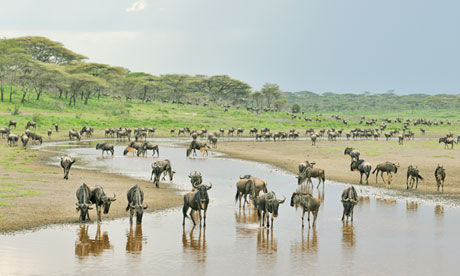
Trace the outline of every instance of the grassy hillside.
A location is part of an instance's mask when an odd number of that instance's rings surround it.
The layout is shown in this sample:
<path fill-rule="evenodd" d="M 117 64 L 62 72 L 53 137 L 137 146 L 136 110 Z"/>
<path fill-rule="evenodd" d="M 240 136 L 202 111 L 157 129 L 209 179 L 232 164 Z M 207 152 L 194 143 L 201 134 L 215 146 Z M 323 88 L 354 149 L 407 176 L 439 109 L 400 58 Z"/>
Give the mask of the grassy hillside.
<path fill-rule="evenodd" d="M 442 134 L 451 131 L 455 133 L 459 132 L 459 123 L 460 115 L 455 110 L 426 110 L 417 112 L 405 111 L 394 112 L 390 110 L 375 112 L 370 110 L 361 112 L 331 113 L 310 112 L 300 115 L 302 119 L 291 119 L 291 115 L 284 112 L 262 112 L 258 114 L 241 109 L 231 108 L 226 113 L 221 106 L 211 105 L 207 107 L 192 105 L 181 105 L 157 102 L 143 103 L 137 100 L 127 101 L 112 98 L 90 99 L 87 105 L 79 104 L 75 106 L 68 106 L 66 98 L 60 99 L 54 94 L 44 93 L 38 102 L 34 94 L 30 94 L 25 104 L 18 104 L 20 100 L 20 93 L 16 92 L 13 98 L 13 103 L 6 102 L 0 102 L 0 127 L 7 126 L 9 120 L 17 120 L 18 128 L 14 133 L 22 133 L 27 120 L 35 120 L 38 124 L 38 133 L 45 133 L 56 122 L 60 127 L 60 136 L 65 136 L 70 128 L 80 128 L 84 125 L 93 126 L 97 131 L 101 131 L 107 127 L 156 127 L 159 135 L 168 135 L 171 128 L 189 127 L 195 129 L 207 128 L 211 131 L 216 131 L 220 128 L 241 127 L 245 129 L 246 135 L 249 128 L 254 127 L 267 127 L 273 131 L 285 131 L 294 128 L 302 132 L 307 128 L 340 128 L 349 129 L 357 127 L 367 127 L 359 124 L 359 116 L 364 115 L 368 118 L 423 118 L 437 120 L 443 120 L 447 119 L 452 122 L 451 126 L 444 125 L 428 127 L 424 126 L 427 130 L 427 134 Z M 349 121 L 348 126 L 332 118 L 331 114 L 339 115 Z M 307 122 L 302 118 L 307 116 L 314 119 L 320 117 L 323 122 Z M 387 129 L 401 129 L 402 125 L 394 123 L 389 125 Z M 411 126 L 412 130 L 418 134 L 419 126 L 415 127 Z M 20 114 L 13 115 L 16 109 Z"/>

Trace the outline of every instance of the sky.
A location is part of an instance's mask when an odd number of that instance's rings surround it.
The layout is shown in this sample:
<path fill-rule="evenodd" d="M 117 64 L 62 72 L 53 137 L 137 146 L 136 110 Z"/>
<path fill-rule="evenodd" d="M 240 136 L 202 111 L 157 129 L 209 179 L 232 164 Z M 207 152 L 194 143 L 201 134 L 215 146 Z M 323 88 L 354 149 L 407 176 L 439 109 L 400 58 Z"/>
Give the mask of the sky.
<path fill-rule="evenodd" d="M 360 93 L 366 91 L 377 93 L 393 90 L 398 94 L 421 93 L 437 94 L 444 93 L 460 93 L 460 1 L 453 0 L 221 0 L 15 0 L 0 0 L 0 37 L 15 37 L 29 35 L 39 35 L 61 42 L 68 48 L 89 57 L 89 61 L 125 67 L 134 72 L 142 71 L 156 75 L 174 73 L 216 75 L 225 74 L 248 83 L 257 91 L 265 83 L 277 83 L 283 91 L 299 91 L 306 90 L 315 92 Z"/>

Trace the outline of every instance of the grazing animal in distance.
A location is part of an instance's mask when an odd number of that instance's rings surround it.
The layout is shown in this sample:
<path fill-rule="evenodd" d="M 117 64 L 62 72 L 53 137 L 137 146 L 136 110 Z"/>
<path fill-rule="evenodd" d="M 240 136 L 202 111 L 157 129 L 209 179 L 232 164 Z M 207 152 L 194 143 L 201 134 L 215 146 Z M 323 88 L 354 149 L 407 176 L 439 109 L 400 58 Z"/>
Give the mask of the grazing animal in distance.
<path fill-rule="evenodd" d="M 378 183 L 378 176 L 379 172 L 381 173 L 381 177 L 385 185 L 385 180 L 383 177 L 383 173 L 386 172 L 388 177 L 389 174 L 391 177 L 391 173 L 393 172 L 396 174 L 398 170 L 399 166 L 399 163 L 397 164 L 390 162 L 386 162 L 378 164 L 372 173 L 372 174 L 376 173 L 376 183 Z M 390 176 L 389 180 L 391 178 Z"/>
<path fill-rule="evenodd" d="M 306 193 L 294 192 L 291 197 L 291 201 L 290 203 L 291 207 L 295 207 L 296 209 L 300 206 L 303 210 L 302 217 L 302 228 L 304 228 L 304 217 L 306 212 L 307 212 L 308 218 L 308 225 L 310 229 L 310 214 L 311 212 L 313 216 L 313 220 L 312 227 L 315 228 L 316 226 L 316 221 L 320 205 L 321 205 L 321 200 L 318 198 L 313 196 L 309 193 Z"/>
<path fill-rule="evenodd" d="M 316 145 L 317 137 L 316 135 L 311 135 L 310 139 L 311 137 L 312 146 L 315 146 Z"/>
<path fill-rule="evenodd" d="M 450 137 L 441 137 L 443 138 L 439 138 L 439 143 L 441 143 L 441 142 L 445 144 L 445 149 L 447 148 L 448 150 L 448 145 L 451 145 L 451 149 L 453 149 L 454 143 L 457 143 L 454 138 Z"/>
<path fill-rule="evenodd" d="M 409 189 L 409 187 L 412 189 L 415 181 L 416 186 L 415 189 L 417 189 L 419 179 L 422 180 L 423 180 L 423 178 L 419 173 L 417 166 L 415 166 L 409 165 L 407 170 L 406 185 L 406 189 Z"/>
<path fill-rule="evenodd" d="M 278 216 L 279 205 L 285 203 L 286 197 L 282 200 L 277 199 L 274 192 L 270 191 L 255 198 L 254 205 L 257 210 L 258 218 L 260 226 L 264 227 L 265 217 L 267 220 L 267 228 L 270 228 L 270 224 L 269 219 L 271 213 L 271 227 L 273 230 L 273 223 L 274 219 Z"/>
<path fill-rule="evenodd" d="M 81 138 L 80 135 L 77 131 L 73 130 L 69 130 L 68 137 L 69 135 L 69 140 L 71 140 L 75 137 L 79 142 Z"/>
<path fill-rule="evenodd" d="M 350 170 L 352 171 L 356 171 L 357 169 L 360 173 L 360 184 L 362 184 L 362 178 L 363 174 L 366 175 L 366 184 L 368 184 L 368 179 L 372 168 L 371 164 L 362 159 L 358 160 L 353 160 L 350 165 Z"/>
<path fill-rule="evenodd" d="M 133 222 L 133 218 L 135 212 L 136 214 L 136 224 L 140 224 L 142 223 L 143 211 L 148 208 L 148 205 L 144 205 L 143 200 L 144 202 L 144 194 L 140 187 L 137 184 L 131 188 L 130 189 L 127 193 L 128 206 L 126 207 L 126 211 L 130 210 L 130 224 L 134 223 Z"/>
<path fill-rule="evenodd" d="M 49 136 L 47 137 L 51 137 L 52 133 L 52 129 L 48 129 L 47 135 Z"/>
<path fill-rule="evenodd" d="M 208 192 L 206 192 L 212 188 L 212 184 L 211 182 L 209 186 L 201 184 L 193 187 L 197 190 L 196 191 L 190 192 L 184 195 L 184 204 L 182 209 L 183 217 L 183 227 L 185 224 L 185 218 L 188 217 L 187 212 L 190 208 L 191 209 L 190 213 L 190 217 L 195 227 L 196 223 L 193 214 L 196 210 L 199 214 L 200 222 L 200 228 L 203 221 L 203 227 L 206 227 L 206 214 L 209 203 L 209 199 Z M 202 218 L 201 209 L 204 213 Z"/>
<path fill-rule="evenodd" d="M 444 170 L 443 166 L 438 164 L 436 169 L 434 173 L 437 185 L 437 190 L 439 193 L 439 188 L 441 187 L 443 193 L 443 188 L 446 175 L 445 168 Z"/>
<path fill-rule="evenodd" d="M 17 134 L 9 134 L 7 140 L 8 145 L 11 146 L 16 146 L 17 142 L 18 142 L 19 138 Z"/>
<path fill-rule="evenodd" d="M 80 222 L 83 222 L 90 219 L 88 211 L 92 209 L 90 206 L 93 204 L 90 200 L 90 190 L 88 186 L 84 183 L 77 189 L 76 194 L 77 200 L 76 207 L 77 205 L 76 210 L 81 212 L 80 213 L 80 219 L 79 217 Z"/>
<path fill-rule="evenodd" d="M 101 221 L 101 214 L 102 208 L 104 209 L 103 214 L 108 214 L 112 201 L 116 201 L 116 194 L 112 197 L 108 197 L 105 193 L 101 185 L 96 185 L 96 187 L 90 191 L 90 201 L 96 205 L 96 210 L 98 218 L 98 221 Z"/>
<path fill-rule="evenodd" d="M 103 153 L 107 151 L 107 155 L 108 155 L 109 151 L 113 157 L 114 153 L 114 145 L 112 144 L 105 143 L 99 144 L 99 142 L 96 146 L 96 150 L 102 150 L 102 156 L 105 154 Z"/>
<path fill-rule="evenodd" d="M 74 159 L 69 156 L 61 156 L 61 159 L 60 164 L 64 171 L 64 179 L 68 179 L 69 172 L 71 167 L 76 161 L 76 159 Z"/>
<path fill-rule="evenodd" d="M 342 194 L 341 201 L 343 205 L 344 210 L 343 211 L 343 215 L 341 220 L 344 221 L 344 220 L 346 216 L 346 221 L 348 221 L 348 217 L 351 217 L 351 222 L 353 222 L 353 210 L 358 201 L 358 196 L 356 191 L 353 186 L 352 186 L 345 188 Z"/>
<path fill-rule="evenodd" d="M 355 148 L 347 147 L 346 148 L 344 152 L 344 155 L 348 155 L 350 156 L 352 160 L 359 160 L 360 153 L 359 151 L 354 149 Z"/>
<path fill-rule="evenodd" d="M 16 125 L 17 125 L 16 121 L 10 120 L 8 126 L 8 128 L 11 128 L 11 126 L 15 126 L 14 127 L 16 130 Z"/>
<path fill-rule="evenodd" d="M 32 121 L 28 121 L 25 128 L 28 129 L 31 127 L 34 127 L 32 128 L 36 129 L 36 122 Z"/>
<path fill-rule="evenodd" d="M 399 145 L 403 145 L 404 140 L 404 136 L 401 134 L 399 135 L 398 136 L 398 143 Z"/>
<path fill-rule="evenodd" d="M 162 180 L 165 180 L 166 174 L 168 174 L 171 182 L 173 180 L 173 176 L 175 172 L 172 169 L 170 161 L 167 159 L 163 160 L 160 160 L 155 162 L 151 165 L 152 169 L 151 177 L 150 180 L 152 180 L 154 174 L 155 178 L 153 182 L 156 186 L 156 188 L 159 188 L 159 183 L 161 174 L 164 174 Z"/>
<path fill-rule="evenodd" d="M 130 152 L 133 153 L 133 157 L 134 155 L 137 151 L 136 149 L 128 146 L 129 147 L 126 147 L 123 153 L 124 157 L 125 156 Z"/>
<path fill-rule="evenodd" d="M 29 138 L 26 134 L 22 134 L 24 135 L 21 135 L 21 141 L 22 143 L 24 148 L 26 147 L 28 142 Z"/>
<path fill-rule="evenodd" d="M 198 142 L 194 140 L 190 143 L 188 150 L 187 148 L 186 153 L 186 155 L 188 158 L 193 151 L 193 155 L 196 156 L 196 150 L 198 150 L 202 151 L 202 148 L 204 148 L 204 150 L 206 153 L 207 155 L 207 149 L 211 149 L 210 148 L 207 144 L 207 143 Z"/>

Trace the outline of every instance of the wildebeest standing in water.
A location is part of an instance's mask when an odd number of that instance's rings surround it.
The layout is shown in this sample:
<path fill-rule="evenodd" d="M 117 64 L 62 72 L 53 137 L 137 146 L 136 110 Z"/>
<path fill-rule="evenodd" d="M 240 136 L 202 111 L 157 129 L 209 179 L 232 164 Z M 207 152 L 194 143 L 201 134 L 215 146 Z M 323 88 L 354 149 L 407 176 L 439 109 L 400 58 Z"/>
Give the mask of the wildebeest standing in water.
<path fill-rule="evenodd" d="M 195 171 L 192 173 L 190 173 L 188 177 L 189 177 L 192 185 L 194 187 L 202 184 L 202 176 L 200 172 Z"/>
<path fill-rule="evenodd" d="M 78 132 L 78 131 L 73 130 L 69 130 L 68 137 L 69 135 L 69 140 L 72 140 L 74 136 L 78 141 L 80 141 L 81 138 L 79 133 Z"/>
<path fill-rule="evenodd" d="M 341 201 L 343 205 L 344 210 L 343 211 L 343 215 L 341 220 L 344 221 L 344 220 L 346 216 L 346 221 L 348 221 L 348 217 L 351 217 L 351 222 L 353 222 L 353 210 L 358 201 L 358 196 L 356 191 L 353 186 L 344 189 L 343 193 L 342 194 Z"/>
<path fill-rule="evenodd" d="M 360 173 L 360 184 L 362 184 L 362 177 L 364 173 L 366 176 L 366 184 L 368 184 L 368 179 L 372 168 L 371 164 L 362 159 L 358 160 L 353 160 L 351 163 L 350 167 L 351 171 L 356 171 L 357 169 Z"/>
<path fill-rule="evenodd" d="M 152 180 L 154 174 L 155 178 L 153 183 L 156 185 L 156 188 L 159 188 L 159 183 L 161 174 L 164 174 L 162 180 L 165 180 L 166 174 L 168 174 L 171 182 L 173 180 L 173 176 L 175 172 L 172 169 L 170 161 L 167 159 L 163 160 L 160 160 L 155 162 L 151 165 L 152 169 L 150 181 L 151 180 Z"/>
<path fill-rule="evenodd" d="M 313 187 L 313 183 L 311 178 L 318 178 L 318 184 L 317 186 L 318 190 L 322 182 L 324 188 L 325 178 L 325 172 L 323 169 L 319 168 L 315 168 L 312 166 L 314 165 L 306 167 L 301 173 L 299 173 L 297 177 L 298 181 L 298 185 L 300 185 L 305 182 L 306 179 L 308 187 L 311 183 L 312 188 Z"/>
<path fill-rule="evenodd" d="M 68 179 L 69 172 L 72 165 L 72 164 L 76 162 L 77 161 L 69 156 L 61 156 L 60 166 L 64 169 L 64 179 Z"/>
<path fill-rule="evenodd" d="M 80 219 L 78 219 L 82 222 L 86 221 L 86 219 L 90 220 L 89 213 L 87 212 L 93 208 L 89 207 L 93 204 L 90 200 L 90 190 L 88 186 L 84 183 L 77 189 L 76 194 L 77 200 L 76 207 L 77 205 L 76 210 L 81 212 L 80 213 Z"/>
<path fill-rule="evenodd" d="M 439 188 L 441 187 L 443 193 L 443 190 L 444 182 L 446 175 L 446 173 L 444 168 L 443 167 L 443 166 L 438 164 L 437 169 L 436 167 L 435 173 L 434 173 L 437 185 L 437 190 L 439 193 Z"/>
<path fill-rule="evenodd" d="M 396 174 L 399 167 L 399 163 L 397 164 L 390 162 L 386 162 L 378 164 L 372 173 L 372 174 L 376 173 L 376 183 L 378 183 L 378 177 L 379 171 L 384 184 L 386 183 L 384 178 L 383 177 L 383 173 L 386 172 L 387 174 L 388 179 L 391 179 L 391 173 L 393 172 Z"/>
<path fill-rule="evenodd" d="M 313 217 L 313 221 L 312 225 L 314 229 L 316 226 L 316 221 L 320 205 L 321 205 L 321 200 L 318 198 L 313 196 L 309 193 L 294 192 L 291 197 L 291 201 L 290 203 L 291 207 L 296 207 L 294 208 L 302 207 L 303 211 L 302 216 L 302 228 L 304 228 L 304 218 L 306 211 L 308 214 L 308 225 L 310 229 L 310 213 L 312 213 Z"/>
<path fill-rule="evenodd" d="M 188 209 L 191 209 L 190 213 L 190 217 L 195 227 L 196 223 L 192 213 L 198 211 L 200 220 L 200 228 L 203 220 L 203 227 L 207 226 L 206 225 L 206 214 L 209 202 L 209 197 L 207 191 L 212 188 L 212 182 L 209 187 L 203 184 L 194 186 L 196 191 L 188 193 L 184 195 L 184 203 L 182 211 L 183 213 L 183 227 L 185 224 L 185 218 L 188 217 L 187 213 Z M 202 218 L 201 210 L 205 211 Z"/>
<path fill-rule="evenodd" d="M 128 206 L 126 207 L 126 211 L 130 210 L 130 222 L 132 225 L 133 221 L 133 217 L 135 211 L 136 214 L 136 224 L 142 224 L 143 210 L 148 208 L 148 206 L 143 204 L 144 197 L 144 193 L 143 192 L 137 184 L 131 188 L 128 192 L 127 194 Z"/>
<path fill-rule="evenodd" d="M 269 221 L 271 212 L 271 226 L 273 229 L 273 223 L 274 219 L 278 216 L 279 205 L 284 203 L 286 199 L 281 200 L 277 199 L 274 192 L 271 191 L 261 195 L 254 199 L 254 205 L 257 210 L 259 223 L 263 228 L 266 217 L 267 223 L 267 228 L 270 228 L 270 223 Z"/>
<path fill-rule="evenodd" d="M 196 150 L 200 150 L 204 149 L 204 150 L 208 156 L 208 151 L 206 150 L 211 148 L 207 145 L 207 143 L 198 142 L 194 140 L 190 143 L 189 147 L 186 151 L 186 155 L 188 158 L 193 151 L 193 156 L 197 156 L 196 151 Z"/>
<path fill-rule="evenodd" d="M 414 183 L 415 181 L 416 185 L 415 190 L 416 188 L 417 190 L 419 178 L 421 180 L 423 180 L 423 178 L 419 173 L 417 166 L 415 166 L 409 165 L 408 169 L 407 170 L 406 185 L 406 189 L 413 188 Z"/>
<path fill-rule="evenodd" d="M 250 196 L 250 200 L 254 200 L 259 194 L 262 190 L 266 194 L 268 191 L 267 187 L 267 183 L 263 178 L 256 177 L 249 175 L 239 176 L 240 180 L 236 184 L 237 188 L 237 192 L 235 196 L 235 201 L 239 200 L 239 205 L 241 208 L 241 198 L 244 197 L 244 201 L 243 208 L 248 201 L 246 196 L 248 195 Z"/>
<path fill-rule="evenodd" d="M 158 145 L 151 142 L 144 142 L 141 147 L 141 149 L 142 150 L 138 151 L 138 157 L 141 153 L 142 155 L 147 154 L 147 153 L 148 150 L 152 150 L 152 157 L 154 157 L 156 151 L 157 155 L 158 158 L 159 156 L 159 147 Z"/>
<path fill-rule="evenodd" d="M 116 200 L 116 196 L 115 193 L 113 197 L 108 197 L 105 193 L 101 185 L 96 185 L 96 187 L 90 191 L 90 201 L 96 205 L 97 217 L 98 215 L 98 221 L 101 221 L 101 211 L 103 207 L 104 209 L 104 214 L 108 214 L 110 207 L 112 202 Z"/>
<path fill-rule="evenodd" d="M 109 151 L 113 157 L 114 153 L 114 145 L 112 144 L 105 143 L 99 144 L 99 142 L 96 146 L 96 150 L 102 150 L 102 154 L 103 156 L 105 151 L 106 153 L 106 150 L 108 155 Z"/>

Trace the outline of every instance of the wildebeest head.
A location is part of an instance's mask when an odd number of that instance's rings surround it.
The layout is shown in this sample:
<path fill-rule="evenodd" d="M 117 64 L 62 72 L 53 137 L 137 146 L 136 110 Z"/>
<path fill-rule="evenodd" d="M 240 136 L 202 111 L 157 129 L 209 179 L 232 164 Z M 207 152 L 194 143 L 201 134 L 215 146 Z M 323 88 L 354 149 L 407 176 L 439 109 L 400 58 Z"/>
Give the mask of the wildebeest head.
<path fill-rule="evenodd" d="M 298 194 L 297 192 L 294 192 L 291 197 L 291 199 L 290 206 L 293 207 L 295 206 L 296 196 L 297 198 Z"/>
<path fill-rule="evenodd" d="M 353 149 L 354 148 L 346 147 L 345 152 L 344 150 L 344 155 L 346 155 L 350 153 Z"/>
<path fill-rule="evenodd" d="M 79 211 L 80 211 L 80 219 L 81 221 L 85 221 L 88 213 L 88 210 L 92 210 L 91 204 L 83 203 L 76 203 L 76 210 Z"/>
<path fill-rule="evenodd" d="M 102 149 L 104 144 L 99 144 L 99 142 L 96 146 L 97 151 L 98 149 Z"/>
<path fill-rule="evenodd" d="M 115 195 L 111 198 L 106 196 L 102 198 L 103 206 L 104 206 L 104 210 L 103 212 L 104 214 L 108 214 L 111 204 L 114 201 L 116 201 L 116 195 L 114 194 Z"/>
<path fill-rule="evenodd" d="M 142 223 L 143 211 L 143 210 L 148 208 L 148 205 L 142 205 L 138 204 L 134 205 L 135 204 L 131 203 L 130 208 L 135 210 L 136 214 L 136 222 L 137 224 L 141 224 Z"/>
<path fill-rule="evenodd" d="M 207 205 L 209 202 L 209 198 L 207 193 L 207 189 L 208 190 L 212 188 L 212 184 L 211 182 L 209 186 L 203 185 L 195 186 L 196 190 L 197 188 L 198 190 L 195 196 L 195 200 L 199 202 L 198 203 L 201 209 L 205 209 Z"/>
<path fill-rule="evenodd" d="M 239 176 L 240 179 L 250 179 L 251 177 L 251 175 L 242 175 L 244 176 Z"/>
<path fill-rule="evenodd" d="M 274 218 L 275 216 L 275 219 L 278 215 L 278 213 L 279 205 L 284 203 L 286 199 L 285 196 L 283 200 L 280 200 L 275 198 L 267 201 L 267 206 L 268 204 L 269 209 L 271 209 Z"/>
<path fill-rule="evenodd" d="M 202 184 L 202 176 L 200 172 L 194 171 L 196 172 L 194 172 L 190 174 L 189 175 L 190 180 L 193 186 Z"/>

